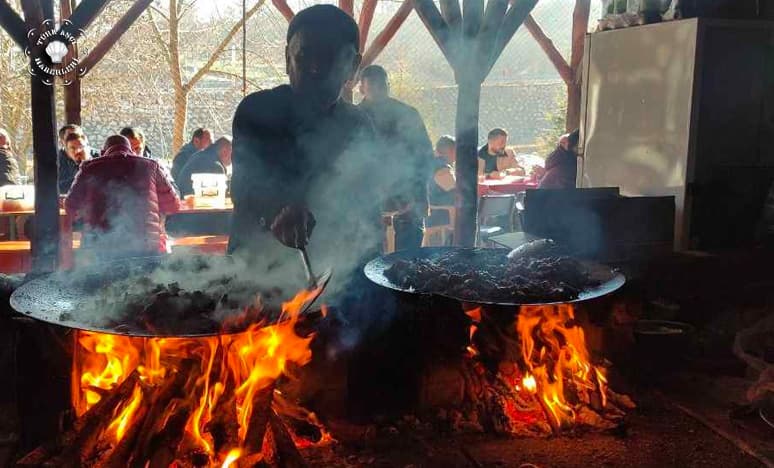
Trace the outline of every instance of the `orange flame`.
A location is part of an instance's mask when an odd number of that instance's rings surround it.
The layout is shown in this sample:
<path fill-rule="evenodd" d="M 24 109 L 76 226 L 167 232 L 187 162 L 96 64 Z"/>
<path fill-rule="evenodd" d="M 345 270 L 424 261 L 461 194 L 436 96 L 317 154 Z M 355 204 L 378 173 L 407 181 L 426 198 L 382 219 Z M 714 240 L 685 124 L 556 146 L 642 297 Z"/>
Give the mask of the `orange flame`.
<path fill-rule="evenodd" d="M 593 366 L 585 342 L 585 337 L 582 329 L 574 323 L 574 310 L 570 304 L 546 306 L 525 306 L 520 309 L 516 326 L 522 345 L 521 349 L 523 361 L 527 367 L 522 383 L 523 387 L 531 393 L 536 393 L 543 403 L 548 415 L 554 422 L 556 427 L 575 423 L 576 412 L 566 398 L 565 391 L 569 384 L 581 401 L 588 404 L 591 392 L 599 393 L 602 406 L 606 405 L 606 380 L 603 369 Z"/>
<path fill-rule="evenodd" d="M 124 380 L 132 370 L 137 369 L 141 382 L 136 385 L 131 396 L 123 403 L 107 430 L 115 442 L 121 441 L 132 423 L 143 400 L 143 388 L 157 386 L 176 374 L 183 359 L 193 360 L 198 368 L 197 377 L 184 388 L 193 409 L 184 428 L 187 438 L 210 457 L 210 464 L 219 464 L 224 467 L 235 466 L 238 459 L 249 454 L 244 452 L 245 440 L 256 394 L 281 376 L 289 362 L 299 365 L 306 365 L 313 357 L 309 346 L 313 336 L 303 337 L 296 335 L 295 328 L 302 308 L 316 291 L 301 291 L 290 301 L 283 305 L 280 320 L 274 324 L 253 324 L 243 333 L 194 339 L 182 338 L 135 338 L 88 332 L 79 332 L 73 366 L 73 374 L 79 384 L 74 384 L 72 403 L 79 416 L 99 401 L 102 393 L 93 390 L 112 390 Z M 232 416 L 238 425 L 238 440 L 234 441 L 236 445 L 215 453 L 213 440 L 207 424 L 214 419 L 216 407 L 227 391 L 237 411 Z M 307 413 L 308 422 L 320 426 L 313 413 Z"/>

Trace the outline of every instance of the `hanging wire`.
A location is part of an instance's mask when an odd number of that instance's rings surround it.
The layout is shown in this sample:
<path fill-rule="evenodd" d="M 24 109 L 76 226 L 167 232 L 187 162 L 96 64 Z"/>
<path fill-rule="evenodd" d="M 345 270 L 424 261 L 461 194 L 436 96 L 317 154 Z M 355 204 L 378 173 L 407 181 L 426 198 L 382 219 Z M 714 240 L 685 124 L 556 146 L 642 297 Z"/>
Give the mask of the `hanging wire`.
<path fill-rule="evenodd" d="M 247 27 L 246 20 L 246 0 L 242 0 L 242 86 L 243 98 L 246 94 L 247 87 L 246 76 L 246 31 Z"/>

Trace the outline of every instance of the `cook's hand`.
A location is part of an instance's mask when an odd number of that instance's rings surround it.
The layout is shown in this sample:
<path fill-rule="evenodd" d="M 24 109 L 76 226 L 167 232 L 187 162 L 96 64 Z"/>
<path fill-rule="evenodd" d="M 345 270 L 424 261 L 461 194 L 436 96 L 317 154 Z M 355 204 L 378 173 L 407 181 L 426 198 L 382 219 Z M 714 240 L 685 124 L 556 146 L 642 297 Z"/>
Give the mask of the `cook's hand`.
<path fill-rule="evenodd" d="M 273 234 L 280 242 L 289 247 L 299 249 L 306 246 L 316 224 L 314 216 L 305 206 L 297 205 L 288 205 L 281 210 L 274 220 L 271 226 L 271 230 Z"/>

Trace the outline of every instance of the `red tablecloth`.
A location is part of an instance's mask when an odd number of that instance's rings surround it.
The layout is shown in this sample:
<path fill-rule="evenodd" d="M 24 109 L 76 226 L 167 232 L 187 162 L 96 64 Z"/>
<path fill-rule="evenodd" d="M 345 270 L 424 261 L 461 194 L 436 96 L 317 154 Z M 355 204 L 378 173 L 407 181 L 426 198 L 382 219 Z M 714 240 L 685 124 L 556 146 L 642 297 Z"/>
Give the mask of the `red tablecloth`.
<path fill-rule="evenodd" d="M 537 183 L 521 176 L 506 176 L 502 179 L 487 179 L 484 181 L 478 183 L 478 196 L 493 194 L 514 194 L 529 189 L 537 187 Z"/>

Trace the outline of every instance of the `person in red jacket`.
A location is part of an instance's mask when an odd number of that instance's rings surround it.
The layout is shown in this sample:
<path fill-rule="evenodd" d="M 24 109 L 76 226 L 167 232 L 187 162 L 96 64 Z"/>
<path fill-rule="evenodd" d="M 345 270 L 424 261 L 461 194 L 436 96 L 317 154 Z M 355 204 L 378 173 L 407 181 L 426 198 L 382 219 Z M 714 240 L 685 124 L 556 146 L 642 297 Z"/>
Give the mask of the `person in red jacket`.
<path fill-rule="evenodd" d="M 157 255 L 166 251 L 166 237 L 163 225 L 163 216 L 177 211 L 180 206 L 180 201 L 170 177 L 162 167 L 154 160 L 138 156 L 133 152 L 129 139 L 116 134 L 106 140 L 101 157 L 83 162 L 80 167 L 64 205 L 68 213 L 80 216 L 84 221 L 84 235 L 81 248 L 90 248 L 98 258 L 105 259 L 138 256 Z"/>

